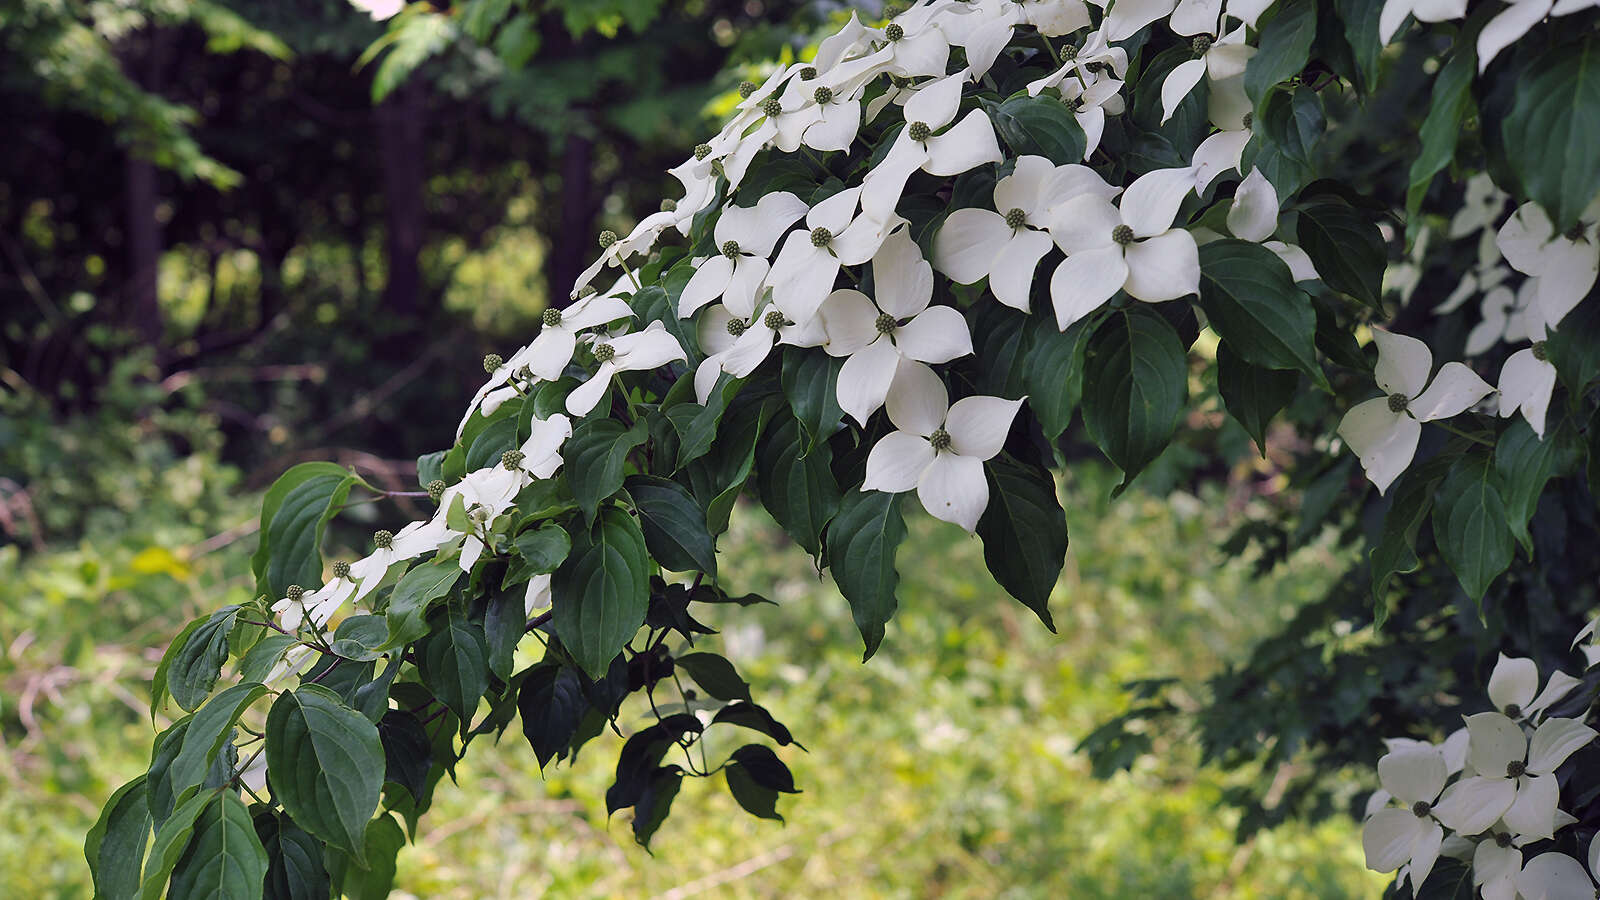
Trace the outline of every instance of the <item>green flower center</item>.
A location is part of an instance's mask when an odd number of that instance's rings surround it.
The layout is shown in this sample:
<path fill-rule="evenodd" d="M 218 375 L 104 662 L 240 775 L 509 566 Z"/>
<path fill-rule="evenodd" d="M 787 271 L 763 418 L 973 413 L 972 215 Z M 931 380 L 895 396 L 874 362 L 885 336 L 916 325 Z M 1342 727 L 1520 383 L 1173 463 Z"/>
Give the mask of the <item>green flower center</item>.
<path fill-rule="evenodd" d="M 1242 119 L 1242 128 L 1245 130 L 1250 130 L 1253 126 L 1253 112 L 1246 112 Z"/>
<path fill-rule="evenodd" d="M 376 531 L 373 536 L 373 541 L 376 547 L 380 549 L 391 549 L 393 542 L 393 533 L 387 529 Z"/>
<path fill-rule="evenodd" d="M 762 102 L 761 109 L 764 114 L 769 117 L 776 117 L 782 113 L 782 105 L 780 100 L 775 97 L 770 97 Z"/>
<path fill-rule="evenodd" d="M 618 240 L 618 236 L 615 232 L 608 230 L 603 230 L 598 237 L 598 244 L 602 249 L 606 249 L 616 244 Z"/>
<path fill-rule="evenodd" d="M 726 331 L 730 336 L 738 337 L 745 333 L 747 326 L 743 319 L 733 318 L 728 321 L 726 325 Z"/>
<path fill-rule="evenodd" d="M 720 251 L 723 256 L 731 260 L 737 258 L 740 252 L 740 248 L 737 240 L 728 240 L 721 246 Z"/>
<path fill-rule="evenodd" d="M 676 201 L 671 199 L 662 199 L 660 206 L 660 210 L 664 212 L 671 212 L 676 211 L 677 207 Z"/>
<path fill-rule="evenodd" d="M 504 362 L 503 358 L 498 354 L 490 353 L 483 358 L 482 365 L 486 373 L 492 374 L 502 366 Z"/>
<path fill-rule="evenodd" d="M 607 343 L 602 343 L 595 346 L 593 350 L 593 355 L 597 362 L 604 363 L 613 360 L 615 356 L 615 350 L 613 346 Z"/>
<path fill-rule="evenodd" d="M 1116 243 L 1120 245 L 1127 245 L 1132 243 L 1135 239 L 1135 235 L 1133 229 L 1124 223 L 1113 228 L 1111 235 L 1111 239 Z"/>
<path fill-rule="evenodd" d="M 1525 774 L 1526 770 L 1526 762 L 1514 760 L 1507 764 L 1506 771 L 1507 777 L 1512 778 L 1518 778 Z"/>
<path fill-rule="evenodd" d="M 1026 213 L 1021 208 L 1011 208 L 1005 215 L 1005 221 L 1008 227 L 1014 230 L 1020 229 L 1026 224 Z"/>
<path fill-rule="evenodd" d="M 1513 843 L 1513 839 L 1511 834 L 1507 832 L 1502 832 L 1494 835 L 1494 840 L 1497 846 L 1504 848 L 1510 847 Z"/>
<path fill-rule="evenodd" d="M 833 238 L 832 232 L 828 229 L 824 227 L 817 227 L 812 230 L 810 238 L 814 247 L 821 248 L 828 246 L 831 242 Z"/>
<path fill-rule="evenodd" d="M 758 85 L 751 81 L 742 81 L 737 88 L 741 99 L 747 99 L 758 89 Z"/>
<path fill-rule="evenodd" d="M 541 315 L 541 319 L 544 326 L 549 327 L 560 326 L 562 319 L 562 314 L 561 310 L 554 308 L 546 308 Z"/>
<path fill-rule="evenodd" d="M 1061 61 L 1065 62 L 1070 61 L 1076 58 L 1080 49 L 1077 45 L 1068 43 L 1060 49 L 1059 54 Z"/>
<path fill-rule="evenodd" d="M 350 563 L 347 561 L 336 561 L 333 565 L 333 574 L 336 579 L 342 579 L 349 577 L 350 567 Z M 442 486 L 443 482 L 437 482 Z"/>
<path fill-rule="evenodd" d="M 918 121 L 910 123 L 907 130 L 910 138 L 914 141 L 922 142 L 927 140 L 931 133 L 931 127 L 925 122 Z"/>
<path fill-rule="evenodd" d="M 801 70 L 800 75 L 801 80 L 815 80 L 818 76 L 818 70 L 813 66 L 807 66 Z"/>
<path fill-rule="evenodd" d="M 766 313 L 763 319 L 763 323 L 770 329 L 775 331 L 786 324 L 786 319 L 780 311 L 772 310 Z"/>
<path fill-rule="evenodd" d="M 1538 341 L 1533 343 L 1531 350 L 1532 354 L 1536 360 L 1543 362 L 1548 361 L 1548 356 L 1547 343 L 1544 341 Z"/>
<path fill-rule="evenodd" d="M 935 430 L 929 439 L 932 447 L 936 452 L 942 452 L 948 450 L 952 445 L 952 439 L 948 431 L 941 427 Z"/>
<path fill-rule="evenodd" d="M 1068 98 L 1064 96 L 1063 103 L 1070 111 L 1075 112 L 1080 111 L 1085 105 L 1083 98 L 1080 96 Z"/>
<path fill-rule="evenodd" d="M 434 479 L 427 484 L 427 490 L 431 501 L 437 503 L 439 502 L 446 488 L 445 481 L 438 479 Z M 335 570 L 337 575 L 338 563 L 335 563 Z"/>
<path fill-rule="evenodd" d="M 1522 710 L 1518 704 L 1509 704 L 1504 710 L 1504 714 L 1508 717 L 1514 719 L 1519 719 L 1522 715 Z"/>
<path fill-rule="evenodd" d="M 592 285 L 586 285 L 579 291 L 578 298 L 581 299 L 597 294 L 598 292 L 597 288 Z"/>
<path fill-rule="evenodd" d="M 904 38 L 904 29 L 900 24 L 891 23 L 886 28 L 884 33 L 886 38 L 891 42 L 897 42 Z"/>
<path fill-rule="evenodd" d="M 894 332 L 897 326 L 896 320 L 890 315 L 886 313 L 880 313 L 876 318 L 874 324 L 875 329 L 880 334 L 890 334 Z"/>
<path fill-rule="evenodd" d="M 1388 408 L 1393 413 L 1399 413 L 1404 412 L 1408 407 L 1409 403 L 1409 399 L 1404 393 L 1393 393 L 1388 398 Z"/>
<path fill-rule="evenodd" d="M 830 87 L 823 86 L 816 89 L 814 93 L 814 101 L 818 104 L 826 104 L 830 102 L 833 97 L 833 92 Z"/>
<path fill-rule="evenodd" d="M 1425 801 L 1418 801 L 1412 805 L 1411 809 L 1414 815 L 1419 818 L 1423 818 L 1428 816 L 1431 810 L 1430 804 Z"/>
<path fill-rule="evenodd" d="M 292 602 L 300 602 L 304 594 L 304 590 L 299 584 L 291 584 L 286 590 L 286 598 Z"/>
<path fill-rule="evenodd" d="M 693 151 L 694 157 L 698 160 L 703 160 L 711 154 L 713 148 L 708 144 L 702 143 L 695 146 Z"/>
<path fill-rule="evenodd" d="M 502 452 L 501 461 L 502 466 L 508 470 L 514 470 L 519 468 L 526 457 L 520 450 L 513 449 Z"/>
<path fill-rule="evenodd" d="M 1194 37 L 1191 42 L 1192 51 L 1196 56 L 1200 56 L 1204 54 L 1210 49 L 1213 44 L 1213 39 L 1211 36 L 1202 34 Z"/>

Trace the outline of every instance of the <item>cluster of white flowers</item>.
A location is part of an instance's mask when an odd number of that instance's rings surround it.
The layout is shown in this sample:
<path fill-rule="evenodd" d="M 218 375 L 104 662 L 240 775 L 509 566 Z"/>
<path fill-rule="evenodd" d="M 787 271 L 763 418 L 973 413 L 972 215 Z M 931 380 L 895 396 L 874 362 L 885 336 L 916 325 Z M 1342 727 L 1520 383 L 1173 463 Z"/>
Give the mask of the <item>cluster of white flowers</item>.
<path fill-rule="evenodd" d="M 1494 711 L 1466 716 L 1463 726 L 1438 745 L 1410 739 L 1390 739 L 1377 768 L 1382 787 L 1368 801 L 1362 840 L 1368 867 L 1380 872 L 1398 872 L 1417 893 L 1441 855 L 1469 862 L 1474 882 L 1486 900 L 1581 898 L 1593 900 L 1597 894 L 1590 872 L 1600 872 L 1600 835 L 1589 845 L 1587 867 L 1565 854 L 1549 850 L 1525 860 L 1523 848 L 1550 839 L 1577 820 L 1559 808 L 1558 769 L 1599 734 L 1578 719 L 1546 716 L 1546 711 L 1577 688 L 1581 681 L 1557 670 L 1540 691 L 1538 671 L 1532 659 L 1499 657 L 1486 689 Z"/>

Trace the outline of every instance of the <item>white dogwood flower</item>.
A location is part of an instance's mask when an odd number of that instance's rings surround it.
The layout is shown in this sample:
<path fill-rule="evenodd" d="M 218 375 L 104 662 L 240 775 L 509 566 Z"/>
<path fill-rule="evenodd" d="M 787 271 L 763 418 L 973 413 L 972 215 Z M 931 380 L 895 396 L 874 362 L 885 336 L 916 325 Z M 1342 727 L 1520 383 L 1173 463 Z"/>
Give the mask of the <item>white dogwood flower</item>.
<path fill-rule="evenodd" d="M 1437 858 L 1443 838 L 1443 830 L 1432 814 L 1448 774 L 1443 754 L 1431 745 L 1421 744 L 1391 751 L 1379 760 L 1378 771 L 1382 789 L 1405 806 L 1380 809 L 1369 818 L 1363 827 L 1362 840 L 1367 868 L 1380 872 L 1393 872 L 1405 865 L 1414 892 L 1425 881 Z"/>
<path fill-rule="evenodd" d="M 542 314 L 542 329 L 531 344 L 507 361 L 507 367 L 526 365 L 537 378 L 554 381 L 564 373 L 577 345 L 577 336 L 581 332 L 632 317 L 632 311 L 626 300 L 614 293 L 622 286 L 620 278 L 619 283 L 606 293 L 581 298 L 562 310 L 548 309 Z"/>
<path fill-rule="evenodd" d="M 1501 417 L 1509 417 L 1519 411 L 1541 440 L 1544 435 L 1547 411 L 1557 378 L 1556 368 L 1547 359 L 1544 341 L 1538 341 L 1531 347 L 1520 350 L 1510 356 L 1503 365 L 1499 378 L 1498 388 L 1500 392 L 1498 412 Z"/>
<path fill-rule="evenodd" d="M 753 207 L 742 207 L 731 204 L 724 207 L 712 232 L 719 253 L 702 261 L 680 295 L 678 313 L 681 318 L 686 318 L 705 305 L 726 295 L 739 298 L 753 298 L 770 270 L 769 259 L 779 239 L 799 219 L 807 213 L 807 204 L 790 192 L 774 192 L 762 196 Z"/>
<path fill-rule="evenodd" d="M 1432 367 L 1432 353 L 1423 341 L 1377 329 L 1372 329 L 1379 354 L 1374 374 L 1379 388 L 1387 395 L 1355 405 L 1342 419 L 1337 432 L 1358 456 L 1369 479 L 1382 494 L 1410 463 L 1419 440 L 1422 422 L 1452 417 L 1468 409 L 1494 390 L 1462 362 L 1446 362 L 1430 385 L 1427 380 Z"/>
<path fill-rule="evenodd" d="M 614 375 L 624 372 L 648 370 L 664 365 L 669 362 L 686 359 L 686 354 L 675 338 L 667 332 L 660 321 L 653 321 L 641 332 L 594 338 L 593 355 L 599 364 L 595 372 L 567 396 L 565 404 L 568 414 L 582 418 L 592 410 L 604 394 Z"/>
<path fill-rule="evenodd" d="M 1029 155 L 1018 158 L 1013 173 L 999 180 L 993 190 L 993 210 L 973 208 L 954 210 L 944 222 L 934 241 L 934 264 L 956 283 L 971 284 L 988 277 L 990 290 L 1002 303 L 1025 312 L 1029 310 L 1029 295 L 1035 269 L 1054 244 L 1047 230 L 1054 207 L 1073 197 L 1090 194 L 1109 200 L 1119 192 L 1090 168 L 1076 164 L 1057 167 L 1045 157 Z"/>
<path fill-rule="evenodd" d="M 840 408 L 862 425 L 884 403 L 894 384 L 909 369 L 904 363 L 937 364 L 970 354 L 973 350 L 967 323 L 959 311 L 950 306 L 929 306 L 933 290 L 932 270 L 905 229 L 898 230 L 887 239 L 872 264 L 874 299 L 852 288 L 833 292 L 817 314 L 827 339 L 823 346 L 830 355 L 847 357 L 839 373 L 836 390 Z"/>
<path fill-rule="evenodd" d="M 1515 721 L 1498 712 L 1476 714 L 1465 719 L 1470 736 L 1468 763 L 1476 774 L 1459 781 L 1446 790 L 1433 812 L 1442 824 L 1466 835 L 1487 831 L 1495 822 L 1503 819 L 1508 829 L 1518 835 L 1535 838 L 1550 838 L 1555 827 L 1559 788 L 1554 771 L 1572 754 L 1593 740 L 1598 733 L 1573 718 L 1549 718 L 1539 725 L 1530 740 Z"/>
<path fill-rule="evenodd" d="M 1228 171 L 1240 171 L 1244 149 L 1253 135 L 1250 129 L 1239 129 L 1219 131 L 1206 139 L 1197 147 L 1191 159 L 1191 169 L 1194 173 L 1197 193 L 1203 194 L 1215 178 Z"/>
<path fill-rule="evenodd" d="M 1594 883 L 1579 862 L 1566 854 L 1551 851 L 1543 853 L 1529 861 L 1515 877 L 1517 896 L 1531 900 L 1592 900 L 1596 895 Z"/>
<path fill-rule="evenodd" d="M 1229 231 L 1237 238 L 1258 243 L 1271 236 L 1277 229 L 1279 201 L 1276 189 L 1258 168 L 1252 168 L 1237 188 L 1226 218 Z"/>
<path fill-rule="evenodd" d="M 1194 38 L 1193 46 L 1198 58 L 1186 61 L 1173 68 L 1164 81 L 1161 89 L 1162 123 L 1166 122 L 1204 76 L 1213 84 L 1243 75 L 1248 60 L 1255 54 L 1255 48 L 1245 43 L 1245 26 L 1241 25 L 1214 41 L 1204 33 Z"/>
<path fill-rule="evenodd" d="M 1579 226 L 1566 234 L 1557 234 L 1545 210 L 1534 202 L 1524 203 L 1498 231 L 1497 245 L 1508 263 L 1514 268 L 1536 278 L 1535 307 L 1544 324 L 1552 329 L 1588 294 L 1600 272 L 1600 238 L 1597 234 L 1597 225 L 1600 221 L 1600 198 L 1582 214 Z"/>
<path fill-rule="evenodd" d="M 1107 68 L 1116 79 L 1121 79 L 1126 73 L 1128 66 L 1128 57 L 1125 49 L 1111 45 L 1106 37 L 1105 28 L 1101 27 L 1085 37 L 1081 44 L 1062 51 L 1062 64 L 1055 72 L 1029 83 L 1027 87 L 1028 96 L 1037 96 L 1044 89 L 1070 83 L 1069 76 L 1077 83 L 1080 91 L 1102 76 L 1092 69 Z"/>
<path fill-rule="evenodd" d="M 918 168 L 939 176 L 955 176 L 986 163 L 999 163 L 1003 159 L 992 124 L 982 109 L 974 109 L 946 131 L 939 132 L 954 121 L 959 109 L 963 84 L 971 77 L 970 70 L 965 70 L 928 82 L 904 103 L 906 123 L 884 157 L 863 179 L 860 201 L 864 215 L 883 221 L 893 214 L 908 179 Z"/>
<path fill-rule="evenodd" d="M 1536 663 L 1530 658 L 1508 657 L 1500 653 L 1487 685 L 1487 693 L 1496 710 L 1514 720 L 1537 720 L 1539 713 L 1569 694 L 1580 684 L 1580 680 L 1558 670 L 1552 673 L 1543 691 L 1539 691 L 1539 675 Z"/>
<path fill-rule="evenodd" d="M 1059 329 L 1064 330 L 1105 303 L 1120 289 L 1137 299 L 1152 302 L 1172 300 L 1198 291 L 1200 275 L 1197 244 L 1187 229 L 1171 227 L 1183 199 L 1195 186 L 1191 168 L 1153 170 L 1140 177 L 1124 192 L 1118 207 L 1102 196 L 1086 193 L 1058 205 L 1053 213 L 1049 229 L 1056 244 L 1068 255 L 1051 276 L 1051 293 Z"/>
<path fill-rule="evenodd" d="M 989 493 L 982 463 L 1000 452 L 1021 401 L 985 396 L 967 397 L 950 406 L 943 384 L 929 368 L 916 366 L 908 371 L 915 373 L 899 380 L 887 401 L 889 417 L 898 429 L 878 440 L 869 454 L 862 489 L 899 493 L 915 488 L 925 510 L 933 516 L 973 532 L 988 503 Z"/>
<path fill-rule="evenodd" d="M 832 290 L 841 265 L 859 265 L 873 258 L 889 232 L 905 220 L 891 214 L 883 219 L 856 212 L 863 188 L 853 186 L 820 201 L 806 213 L 806 230 L 796 230 L 788 235 L 766 279 L 773 292 L 773 300 L 788 319 L 801 324 L 808 323 Z"/>

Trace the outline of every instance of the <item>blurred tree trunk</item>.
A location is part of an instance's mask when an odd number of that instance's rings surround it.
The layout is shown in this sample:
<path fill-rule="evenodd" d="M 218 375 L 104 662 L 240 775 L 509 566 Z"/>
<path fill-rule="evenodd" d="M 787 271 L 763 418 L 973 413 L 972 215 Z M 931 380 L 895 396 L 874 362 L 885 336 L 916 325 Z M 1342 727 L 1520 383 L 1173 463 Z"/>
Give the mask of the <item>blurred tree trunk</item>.
<path fill-rule="evenodd" d="M 385 198 L 387 275 L 382 305 L 386 312 L 401 317 L 414 317 L 421 311 L 421 278 L 419 258 L 424 232 L 424 164 L 425 86 L 420 79 L 412 78 L 390 94 L 379 107 L 376 118 L 380 164 Z"/>
<path fill-rule="evenodd" d="M 594 224 L 596 202 L 593 196 L 593 141 L 590 136 L 574 130 L 566 139 L 562 160 L 562 177 L 559 197 L 560 209 L 560 226 L 555 232 L 546 269 L 549 306 L 557 308 L 568 306 L 570 292 L 578 276 L 598 251 Z"/>
<path fill-rule="evenodd" d="M 158 270 L 162 244 L 162 231 L 157 212 L 159 200 L 157 167 L 139 154 L 144 148 L 130 146 L 124 152 L 124 246 L 126 253 L 127 276 L 121 318 L 143 341 L 158 347 L 164 333 L 158 290 Z M 124 69 L 128 76 L 147 91 L 159 94 L 164 78 L 164 69 L 172 46 L 172 33 L 158 28 L 153 28 L 129 37 L 122 47 L 120 55 Z"/>

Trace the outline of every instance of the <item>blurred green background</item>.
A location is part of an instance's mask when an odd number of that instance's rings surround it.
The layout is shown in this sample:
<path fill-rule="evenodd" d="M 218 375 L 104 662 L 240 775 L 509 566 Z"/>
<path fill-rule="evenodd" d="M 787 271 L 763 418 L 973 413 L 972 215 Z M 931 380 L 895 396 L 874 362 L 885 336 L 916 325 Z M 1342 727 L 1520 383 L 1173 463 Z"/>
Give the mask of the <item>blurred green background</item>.
<path fill-rule="evenodd" d="M 259 491 L 294 461 L 330 458 L 386 485 L 410 486 L 417 454 L 441 447 L 481 375 L 480 356 L 525 342 L 542 307 L 587 260 L 600 227 L 623 228 L 670 193 L 664 171 L 711 130 L 733 87 L 769 60 L 795 56 L 844 4 L 641 0 L 507 4 L 502 19 L 473 18 L 484 0 L 414 9 L 391 32 L 340 0 L 189 2 L 182 0 L 8 0 L 0 5 L 0 104 L 9 119 L 0 165 L 0 897 L 86 897 L 81 838 L 111 790 L 146 766 L 153 738 L 146 687 L 166 642 L 189 617 L 247 597 Z M 756 508 L 742 509 L 722 545 L 726 581 L 779 602 L 708 617 L 721 647 L 811 752 L 783 751 L 804 793 L 781 804 L 785 826 L 746 818 L 715 782 L 690 782 L 649 855 L 603 807 L 618 738 L 543 776 L 514 728 L 497 747 L 478 744 L 400 859 L 399 889 L 419 897 L 639 896 L 1086 897 L 1342 897 L 1374 894 L 1385 880 L 1362 870 L 1356 825 L 1342 817 L 1233 837 L 1240 813 L 1220 801 L 1232 784 L 1297 774 L 1208 768 L 1184 737 L 1157 733 L 1118 748 L 1130 770 L 1098 779 L 1078 743 L 1139 700 L 1138 680 L 1177 674 L 1197 685 L 1320 596 L 1349 554 L 1314 542 L 1261 581 L 1214 545 L 1279 483 L 1266 469 L 1197 489 L 1172 465 L 1110 505 L 1111 472 L 1082 460 L 1061 484 L 1074 544 L 1054 600 L 1055 636 L 988 579 L 975 538 L 921 517 L 901 553 L 902 609 L 881 652 L 866 666 L 844 601 Z M 353 508 L 330 540 L 347 551 L 370 529 L 417 515 L 404 501 Z M 387 52 L 360 59 L 381 37 Z"/>

